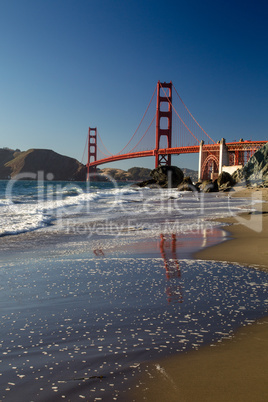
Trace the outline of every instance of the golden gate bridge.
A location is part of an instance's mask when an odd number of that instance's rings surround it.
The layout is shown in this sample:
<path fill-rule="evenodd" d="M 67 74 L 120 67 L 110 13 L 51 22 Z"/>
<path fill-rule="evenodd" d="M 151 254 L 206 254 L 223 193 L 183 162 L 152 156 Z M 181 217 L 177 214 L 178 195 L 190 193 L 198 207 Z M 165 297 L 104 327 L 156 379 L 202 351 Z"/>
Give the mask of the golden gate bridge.
<path fill-rule="evenodd" d="M 223 170 L 231 172 L 244 165 L 248 160 L 258 149 L 264 145 L 267 141 L 246 141 L 242 140 L 226 143 L 224 139 L 215 142 L 196 120 L 184 103 L 171 81 L 168 83 L 158 81 L 150 101 L 142 118 L 136 130 L 125 146 L 118 153 L 113 154 L 106 148 L 96 127 L 94 128 L 89 127 L 88 132 L 87 147 L 88 151 L 87 174 L 96 171 L 96 167 L 102 164 L 123 160 L 144 157 L 155 157 L 155 167 L 163 165 L 171 166 L 171 155 L 175 155 L 195 153 L 199 153 L 199 158 L 198 175 L 200 180 L 217 178 Z"/>

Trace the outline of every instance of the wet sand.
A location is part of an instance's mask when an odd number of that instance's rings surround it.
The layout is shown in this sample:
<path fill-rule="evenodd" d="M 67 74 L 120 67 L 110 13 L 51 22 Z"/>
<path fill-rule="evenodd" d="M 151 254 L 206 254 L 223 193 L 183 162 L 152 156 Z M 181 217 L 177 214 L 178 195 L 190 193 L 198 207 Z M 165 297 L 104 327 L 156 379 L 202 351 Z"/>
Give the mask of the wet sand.
<path fill-rule="evenodd" d="M 219 402 L 223 401 L 234 402 L 260 402 L 268 400 L 268 318 L 240 329 L 231 340 L 225 340 L 215 345 L 209 345 L 197 351 L 193 351 L 156 362 L 144 369 L 135 390 L 131 396 L 133 401 L 145 400 L 150 401 L 203 402 Z M 238 189 L 231 193 L 231 197 L 249 197 L 265 201 L 254 206 L 259 210 L 255 213 L 243 213 L 237 218 L 222 219 L 221 221 L 232 225 L 225 228 L 231 234 L 231 240 L 201 251 L 194 256 L 198 259 L 237 262 L 248 266 L 252 266 L 256 269 L 268 270 L 268 189 Z"/>
<path fill-rule="evenodd" d="M 246 212 L 235 218 L 221 219 L 220 222 L 225 222 L 232 225 L 226 227 L 225 229 L 230 233 L 232 240 L 217 245 L 211 248 L 207 248 L 195 254 L 195 258 L 233 262 L 237 262 L 246 265 L 260 266 L 264 269 L 268 270 L 268 188 L 255 190 L 250 189 L 238 190 L 230 194 L 233 197 L 249 197 L 253 200 L 261 200 L 265 202 L 254 204 L 254 208 L 257 209 L 257 213 L 250 213 Z"/>

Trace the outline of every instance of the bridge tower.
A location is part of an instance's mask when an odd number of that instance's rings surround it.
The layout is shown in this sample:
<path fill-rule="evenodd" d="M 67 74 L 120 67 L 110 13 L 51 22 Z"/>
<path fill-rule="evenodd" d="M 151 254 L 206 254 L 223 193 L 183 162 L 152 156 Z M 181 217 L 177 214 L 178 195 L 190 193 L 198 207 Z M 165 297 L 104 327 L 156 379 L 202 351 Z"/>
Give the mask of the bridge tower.
<path fill-rule="evenodd" d="M 155 168 L 162 165 L 171 166 L 171 155 L 159 154 L 159 149 L 164 147 L 160 144 L 161 137 L 166 137 L 167 141 L 167 146 L 164 148 L 171 148 L 172 130 L 172 82 L 168 83 L 161 83 L 158 80 L 157 87 L 157 95 L 156 118 L 156 144 L 154 152 L 155 156 Z"/>
<path fill-rule="evenodd" d="M 88 153 L 87 172 L 87 181 L 89 178 L 89 173 L 91 172 L 95 172 L 96 170 L 96 166 L 91 167 L 88 165 L 92 162 L 95 162 L 97 159 L 97 128 L 90 128 L 89 126 L 88 133 Z"/>

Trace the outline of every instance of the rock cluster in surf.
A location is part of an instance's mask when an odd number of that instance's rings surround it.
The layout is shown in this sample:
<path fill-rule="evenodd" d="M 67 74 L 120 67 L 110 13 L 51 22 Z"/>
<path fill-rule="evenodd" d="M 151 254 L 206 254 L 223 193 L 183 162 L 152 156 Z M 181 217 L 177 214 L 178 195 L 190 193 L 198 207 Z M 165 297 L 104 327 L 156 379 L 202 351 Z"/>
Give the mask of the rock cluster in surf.
<path fill-rule="evenodd" d="M 179 191 L 198 191 L 206 192 L 227 191 L 234 185 L 234 181 L 229 173 L 223 172 L 216 181 L 209 180 L 205 180 L 201 182 L 194 183 L 190 176 L 184 176 L 183 171 L 179 168 L 175 166 L 160 166 L 150 172 L 151 179 L 142 182 L 137 184 L 140 187 L 150 187 L 173 188 L 178 188 Z"/>

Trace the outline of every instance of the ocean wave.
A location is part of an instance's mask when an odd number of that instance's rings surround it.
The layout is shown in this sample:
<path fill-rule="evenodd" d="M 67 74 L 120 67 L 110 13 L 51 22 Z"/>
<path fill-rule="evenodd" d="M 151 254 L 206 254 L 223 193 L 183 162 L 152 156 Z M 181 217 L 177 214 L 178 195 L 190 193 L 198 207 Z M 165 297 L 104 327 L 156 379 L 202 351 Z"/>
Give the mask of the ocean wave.
<path fill-rule="evenodd" d="M 62 187 L 58 185 L 43 187 L 35 187 L 16 193 L 12 199 L 5 198 L 3 194 L 0 200 L 0 235 L 16 234 L 48 227 L 53 223 L 56 226 L 68 218 L 74 221 L 83 219 L 90 223 L 99 220 L 126 220 L 133 217 L 143 222 L 153 219 L 155 224 L 166 218 L 182 221 L 215 216 L 225 216 L 238 213 L 246 205 L 246 201 L 240 199 L 230 200 L 226 197 L 221 197 L 214 195 L 198 195 L 190 193 L 181 194 L 175 189 L 138 189 L 127 186 L 122 188 L 83 188 L 69 183 Z"/>
<path fill-rule="evenodd" d="M 46 216 L 41 213 L 28 214 L 22 212 L 17 214 L 7 214 L 4 218 L 3 215 L 0 219 L 0 237 L 11 235 L 15 235 L 19 234 L 34 231 L 43 228 L 52 224 L 53 218 L 52 216 Z M 6 218 L 8 218 L 8 225 L 6 222 Z"/>

